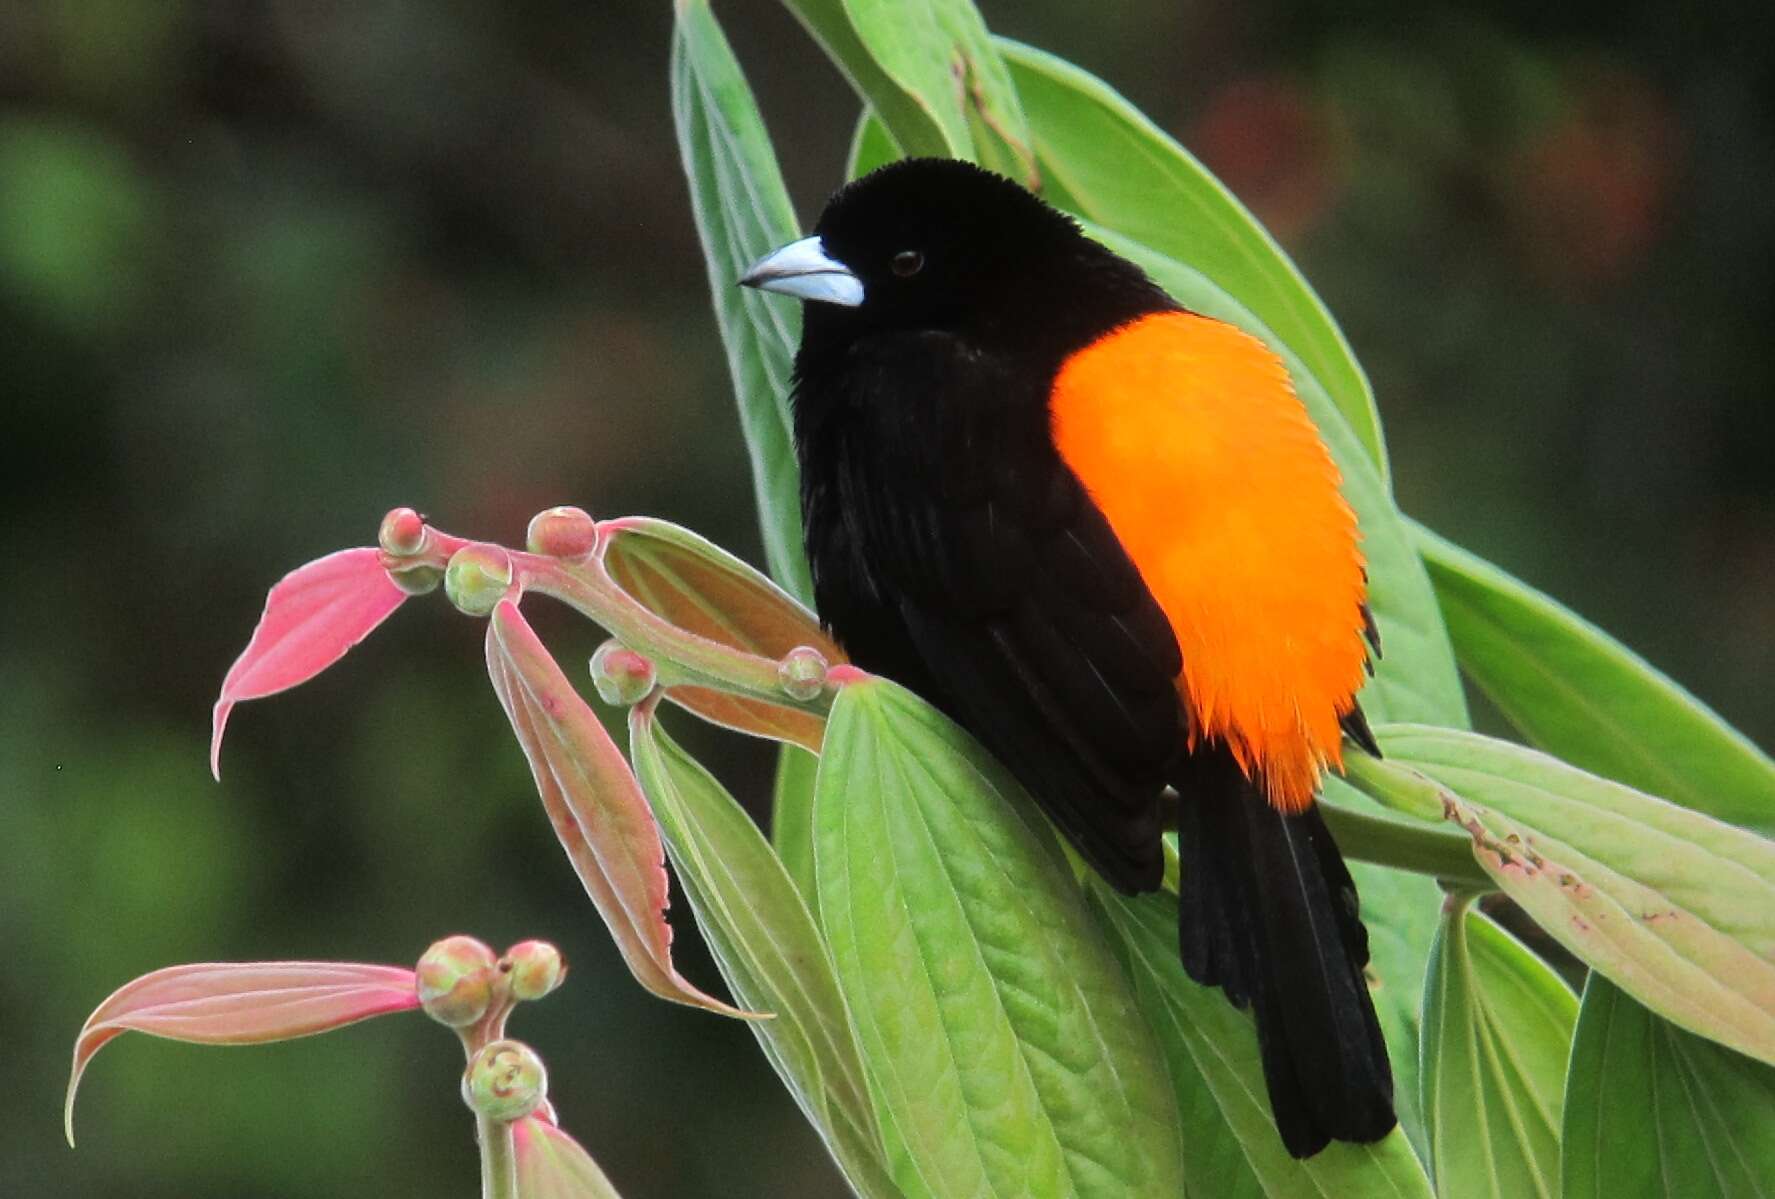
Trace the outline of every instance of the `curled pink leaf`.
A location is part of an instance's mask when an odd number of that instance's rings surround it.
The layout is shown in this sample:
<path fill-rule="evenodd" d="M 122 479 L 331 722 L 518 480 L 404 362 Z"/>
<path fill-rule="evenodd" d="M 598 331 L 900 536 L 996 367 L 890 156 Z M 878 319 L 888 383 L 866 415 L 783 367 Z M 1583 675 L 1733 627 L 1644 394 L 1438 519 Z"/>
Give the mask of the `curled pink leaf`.
<path fill-rule="evenodd" d="M 88 1063 L 105 1044 L 131 1029 L 167 1039 L 214 1045 L 260 1044 L 321 1033 L 375 1016 L 419 1007 L 415 971 L 396 967 L 342 963 L 296 961 L 186 964 L 157 970 L 125 984 L 102 1002 L 86 1021 L 76 1042 L 64 1110 L 65 1133 L 73 1144 L 72 1117 L 77 1087 Z"/>
<path fill-rule="evenodd" d="M 755 1017 L 702 992 L 678 973 L 671 962 L 671 927 L 664 916 L 669 900 L 662 842 L 650 809 L 627 762 L 589 706 L 574 689 L 513 602 L 499 603 L 489 623 L 485 650 L 491 681 L 527 758 L 550 821 L 579 878 L 611 932 L 637 982 L 657 996 L 734 1016 Z"/>
<path fill-rule="evenodd" d="M 515 1122 L 512 1127 L 519 1199 L 620 1199 L 619 1194 L 584 1148 L 550 1121 L 531 1116 Z"/>
<path fill-rule="evenodd" d="M 297 568 L 272 587 L 249 644 L 229 669 L 212 713 L 211 773 L 219 779 L 219 754 L 226 724 L 234 704 L 287 690 L 321 673 L 367 636 L 400 605 L 406 595 L 389 577 L 375 548 L 356 548 L 336 552 Z"/>

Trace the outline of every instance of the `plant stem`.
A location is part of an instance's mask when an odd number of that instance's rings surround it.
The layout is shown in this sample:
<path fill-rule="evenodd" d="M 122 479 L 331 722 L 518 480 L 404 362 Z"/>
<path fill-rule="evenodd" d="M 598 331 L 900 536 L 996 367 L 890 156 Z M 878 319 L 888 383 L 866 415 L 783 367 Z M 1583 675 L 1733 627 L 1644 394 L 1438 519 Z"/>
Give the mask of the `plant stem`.
<path fill-rule="evenodd" d="M 1431 827 L 1418 827 L 1325 802 L 1320 809 L 1342 852 L 1349 858 L 1432 876 L 1463 888 L 1495 890 L 1496 886 L 1474 859 L 1468 837 L 1446 833 Z"/>
<path fill-rule="evenodd" d="M 480 1150 L 482 1187 L 481 1191 L 483 1199 L 518 1199 L 516 1161 L 511 1123 L 477 1114 L 477 1133 Z"/>

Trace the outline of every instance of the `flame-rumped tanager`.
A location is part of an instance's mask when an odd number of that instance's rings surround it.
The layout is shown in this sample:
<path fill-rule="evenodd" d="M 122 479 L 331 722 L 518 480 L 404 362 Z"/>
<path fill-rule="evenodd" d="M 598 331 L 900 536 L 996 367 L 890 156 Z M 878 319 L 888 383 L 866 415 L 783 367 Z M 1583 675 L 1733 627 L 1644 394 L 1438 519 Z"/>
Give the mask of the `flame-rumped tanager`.
<path fill-rule="evenodd" d="M 1363 971 L 1369 956 L 1354 883 L 1313 801 L 1324 770 L 1342 766 L 1343 740 L 1378 754 L 1356 698 L 1376 642 L 1355 515 L 1340 493 L 1341 476 L 1273 350 L 1234 326 L 1187 311 L 1145 275 L 1018 184 L 963 162 L 915 158 L 882 168 L 835 193 L 810 236 L 761 259 L 740 282 L 807 302 L 791 397 L 805 537 L 818 613 L 857 666 L 903 683 L 939 707 L 996 753 L 1095 870 L 1126 894 L 1161 886 L 1166 788 L 1175 790 L 1180 862 L 1179 942 L 1187 975 L 1253 1011 L 1276 1129 L 1295 1157 L 1314 1155 L 1331 1140 L 1374 1141 L 1394 1127 L 1391 1070 Z"/>

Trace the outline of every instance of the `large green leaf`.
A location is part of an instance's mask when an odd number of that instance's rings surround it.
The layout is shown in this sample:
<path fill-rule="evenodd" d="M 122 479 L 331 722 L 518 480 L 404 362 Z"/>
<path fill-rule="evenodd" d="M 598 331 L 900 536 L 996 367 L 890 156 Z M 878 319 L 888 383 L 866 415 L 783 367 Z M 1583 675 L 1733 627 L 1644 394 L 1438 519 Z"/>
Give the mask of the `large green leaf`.
<path fill-rule="evenodd" d="M 1570 1062 L 1563 1136 L 1563 1199 L 1620 1199 L 1630 1196 L 1707 1196 L 1716 1199 L 1772 1199 L 1775 1195 L 1775 1069 L 1678 1029 L 1652 1014 L 1603 977 L 1593 974 L 1586 986 Z"/>
<path fill-rule="evenodd" d="M 1494 566 L 1420 526 L 1412 526 L 1415 540 L 1427 566 L 1462 668 L 1532 743 L 1578 766 L 1733 823 L 1775 832 L 1775 761 L 1672 680 L 1580 616 Z"/>
<path fill-rule="evenodd" d="M 1372 1145 L 1334 1143 L 1312 1158 L 1297 1161 L 1286 1151 L 1273 1124 L 1254 1026 L 1250 1016 L 1234 1008 L 1217 989 L 1202 987 L 1186 977 L 1177 954 L 1175 900 L 1165 894 L 1128 898 L 1093 879 L 1092 895 L 1104 928 L 1116 939 L 1143 1011 L 1159 1037 L 1170 1070 L 1183 1123 L 1186 1194 L 1228 1199 L 1267 1195 L 1273 1199 L 1430 1196 L 1429 1183 L 1401 1130 Z"/>
<path fill-rule="evenodd" d="M 802 602 L 811 602 L 811 584 L 801 536 L 797 466 L 793 451 L 789 399 L 791 362 L 799 339 L 799 309 L 733 284 L 753 261 L 801 234 L 752 93 L 706 0 L 679 0 L 670 69 L 674 119 L 697 228 L 703 247 L 719 329 L 726 350 L 752 469 L 768 564 L 773 577 Z"/>
<path fill-rule="evenodd" d="M 864 102 L 880 114 L 897 142 L 915 153 L 971 159 L 1012 176 L 1035 182 L 1027 127 L 1022 107 L 999 49 L 970 0 L 784 0 L 846 75 Z"/>
<path fill-rule="evenodd" d="M 631 753 L 637 775 L 658 820 L 667 849 L 707 942 L 738 1002 L 749 1008 L 774 1014 L 751 1025 L 769 1059 L 860 1195 L 890 1197 L 899 1193 L 888 1179 L 861 1058 L 825 945 L 796 886 L 745 811 L 701 765 L 682 751 L 659 727 L 652 704 L 642 704 L 630 712 Z"/>
<path fill-rule="evenodd" d="M 1076 66 L 1031 47 L 999 39 L 1029 122 L 1048 199 L 1095 223 L 1197 268 L 1272 331 L 1320 382 L 1349 423 L 1385 490 L 1388 465 L 1373 393 L 1348 344 L 1327 309 L 1273 238 L 1210 172 L 1112 88 Z"/>
<path fill-rule="evenodd" d="M 1094 926 L 1076 883 L 1045 821 L 1009 776 L 956 727 L 908 692 L 882 679 L 846 685 L 833 706 L 816 787 L 814 825 L 820 915 L 892 1140 L 905 1149 L 894 1178 L 907 1192 L 940 1195 L 1141 1196 L 1174 1199 L 1182 1188 L 1177 1112 L 1153 1034 L 1141 1017 L 1129 984 Z"/>
<path fill-rule="evenodd" d="M 1439 1193 L 1449 1197 L 1488 1196 L 1498 1199 L 1558 1199 L 1560 1136 L 1567 1059 L 1578 1011 L 1577 998 L 1552 970 L 1507 933 L 1459 900 L 1451 900 L 1446 908 L 1430 963 L 1424 1006 L 1422 1100 L 1428 1121 L 1433 1171 Z"/>
<path fill-rule="evenodd" d="M 1382 726 L 1375 729 L 1388 758 L 1373 769 L 1425 780 L 1421 796 L 1400 787 L 1410 805 L 1461 825 L 1472 838 L 1476 857 L 1497 884 L 1527 911 L 1547 933 L 1641 1002 L 1681 1026 L 1758 1058 L 1775 1063 L 1775 842 L 1577 769 L 1537 751 L 1470 733 L 1418 726 Z"/>

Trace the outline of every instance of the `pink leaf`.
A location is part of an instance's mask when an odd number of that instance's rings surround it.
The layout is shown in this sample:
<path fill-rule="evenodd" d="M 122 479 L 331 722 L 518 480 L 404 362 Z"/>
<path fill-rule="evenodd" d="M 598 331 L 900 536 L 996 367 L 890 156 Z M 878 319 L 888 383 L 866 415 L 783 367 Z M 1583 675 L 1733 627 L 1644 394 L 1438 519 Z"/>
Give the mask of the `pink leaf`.
<path fill-rule="evenodd" d="M 218 1045 L 258 1044 L 316 1034 L 379 1015 L 419 1007 L 415 971 L 395 967 L 325 962 L 191 963 L 158 970 L 130 981 L 102 1002 L 87 1020 L 77 1040 L 65 1105 L 65 1133 L 73 1144 L 72 1117 L 76 1089 L 88 1063 L 104 1045 L 129 1029 L 179 1041 Z"/>
<path fill-rule="evenodd" d="M 517 1176 L 517 1188 L 520 1199 L 620 1199 L 619 1194 L 583 1147 L 552 1123 L 532 1116 L 515 1122 L 512 1127 Z"/>
<path fill-rule="evenodd" d="M 627 762 L 589 706 L 574 689 L 513 602 L 501 601 L 489 622 L 486 650 L 490 678 L 529 762 L 549 819 L 584 887 L 603 918 L 638 983 L 658 996 L 730 1015 L 752 1016 L 702 992 L 674 970 L 670 950 L 672 931 L 663 914 L 669 901 L 662 843 L 650 809 Z"/>
<path fill-rule="evenodd" d="M 309 680 L 339 660 L 353 646 L 365 638 L 400 605 L 406 594 L 387 576 L 376 548 L 358 548 L 339 551 L 304 565 L 283 578 L 270 589 L 262 616 L 248 645 L 228 671 L 212 714 L 211 772 L 219 780 L 219 755 L 226 722 L 235 703 L 277 693 Z"/>

